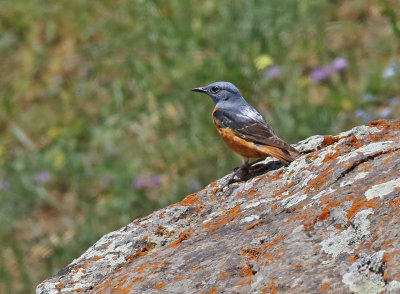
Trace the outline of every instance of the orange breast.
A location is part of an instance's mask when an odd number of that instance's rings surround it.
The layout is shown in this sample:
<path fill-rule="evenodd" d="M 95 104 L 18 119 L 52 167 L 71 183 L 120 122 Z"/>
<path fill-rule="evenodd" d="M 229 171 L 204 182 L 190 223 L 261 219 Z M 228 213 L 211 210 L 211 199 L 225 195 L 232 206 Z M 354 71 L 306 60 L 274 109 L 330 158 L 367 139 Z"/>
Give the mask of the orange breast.
<path fill-rule="evenodd" d="M 217 129 L 222 138 L 228 146 L 228 147 L 242 156 L 248 158 L 264 158 L 270 155 L 267 151 L 262 149 L 258 147 L 252 142 L 247 141 L 235 135 L 233 130 L 229 128 L 217 128 Z"/>
<path fill-rule="evenodd" d="M 219 133 L 227 145 L 231 149 L 243 157 L 248 158 L 265 158 L 269 156 L 272 156 L 284 162 L 289 162 L 293 160 L 285 152 L 279 148 L 271 146 L 263 145 L 256 145 L 252 142 L 248 141 L 237 136 L 231 128 L 221 128 L 217 120 L 213 116 L 213 120 L 216 126 Z"/>

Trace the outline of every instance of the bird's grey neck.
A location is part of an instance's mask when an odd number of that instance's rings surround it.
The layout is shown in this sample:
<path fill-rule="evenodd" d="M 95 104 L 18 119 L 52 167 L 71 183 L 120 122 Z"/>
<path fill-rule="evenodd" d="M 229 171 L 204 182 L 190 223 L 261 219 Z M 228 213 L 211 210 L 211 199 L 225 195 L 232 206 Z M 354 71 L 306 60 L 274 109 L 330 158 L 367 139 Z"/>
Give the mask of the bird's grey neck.
<path fill-rule="evenodd" d="M 248 104 L 243 97 L 238 97 L 234 99 L 236 100 L 230 100 L 224 101 L 226 100 L 221 100 L 217 102 L 216 103 L 216 107 L 225 107 L 236 106 L 234 107 L 240 106 L 244 106 L 248 105 Z"/>

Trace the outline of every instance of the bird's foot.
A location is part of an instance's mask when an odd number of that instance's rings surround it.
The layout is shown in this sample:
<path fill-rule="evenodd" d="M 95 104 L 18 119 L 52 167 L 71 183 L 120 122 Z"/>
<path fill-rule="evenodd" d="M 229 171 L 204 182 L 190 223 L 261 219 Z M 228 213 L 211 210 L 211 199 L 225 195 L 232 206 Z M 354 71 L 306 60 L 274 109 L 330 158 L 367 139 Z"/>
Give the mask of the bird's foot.
<path fill-rule="evenodd" d="M 229 184 L 241 181 L 245 181 L 252 177 L 252 166 L 247 162 L 249 161 L 245 161 L 242 166 L 238 167 L 235 168 L 232 176 L 228 183 Z"/>
<path fill-rule="evenodd" d="M 266 172 L 275 170 L 281 168 L 282 166 L 286 166 L 289 164 L 278 161 L 272 161 L 265 164 L 256 164 L 262 161 L 264 159 L 260 159 L 250 163 L 244 163 L 242 166 L 235 168 L 232 176 L 228 183 L 228 185 L 232 183 L 243 181 L 246 181 L 254 177 L 265 173 Z"/>

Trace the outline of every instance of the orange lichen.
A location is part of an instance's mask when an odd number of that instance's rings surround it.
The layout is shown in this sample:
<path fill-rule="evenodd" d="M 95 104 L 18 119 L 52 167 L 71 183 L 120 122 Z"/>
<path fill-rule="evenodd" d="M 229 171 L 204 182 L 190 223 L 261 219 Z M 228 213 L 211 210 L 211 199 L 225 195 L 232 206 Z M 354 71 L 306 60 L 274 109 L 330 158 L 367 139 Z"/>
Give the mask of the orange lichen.
<path fill-rule="evenodd" d="M 183 275 L 179 275 L 178 278 L 178 280 L 182 280 L 183 279 Z"/>
<path fill-rule="evenodd" d="M 167 236 L 171 236 L 176 232 L 173 230 L 170 231 L 168 230 L 163 226 L 161 225 L 158 225 L 156 232 L 156 234 L 162 236 L 166 234 Z"/>
<path fill-rule="evenodd" d="M 347 213 L 347 217 L 349 221 L 349 225 L 350 224 L 350 220 L 360 211 L 360 208 L 369 208 L 376 209 L 377 205 L 374 203 L 376 200 L 376 198 L 374 198 L 370 200 L 368 200 L 363 197 L 361 199 L 359 198 L 355 198 L 354 196 L 350 196 L 347 200 L 352 200 L 353 202 L 352 207 L 346 211 Z"/>
<path fill-rule="evenodd" d="M 148 251 L 150 251 L 150 248 L 146 246 L 143 247 L 136 251 L 135 255 L 134 256 L 134 257 L 146 255 L 148 254 Z"/>
<path fill-rule="evenodd" d="M 144 265 L 134 269 L 133 271 L 137 274 L 141 274 L 145 272 L 145 270 L 149 268 L 152 264 L 153 263 L 145 263 Z"/>
<path fill-rule="evenodd" d="M 195 266 L 197 267 L 194 267 L 192 271 L 195 272 L 201 267 L 199 266 Z"/>
<path fill-rule="evenodd" d="M 61 291 L 64 287 L 65 286 L 60 283 L 59 283 L 55 285 L 55 288 L 59 291 Z"/>
<path fill-rule="evenodd" d="M 164 266 L 168 261 L 169 260 L 164 260 L 161 262 L 155 263 L 152 267 L 152 271 L 155 271 Z"/>
<path fill-rule="evenodd" d="M 296 269 L 300 269 L 302 267 L 301 264 L 297 264 L 295 267 Z"/>
<path fill-rule="evenodd" d="M 190 231 L 188 232 L 181 232 L 179 235 L 179 236 L 178 240 L 171 244 L 170 247 L 175 248 L 176 248 L 181 245 L 181 243 L 185 240 L 189 239 L 190 237 L 190 236 L 194 233 Z"/>
<path fill-rule="evenodd" d="M 351 256 L 349 257 L 349 261 L 351 264 L 357 261 L 359 257 L 356 255 L 355 256 Z"/>
<path fill-rule="evenodd" d="M 284 170 L 282 169 L 278 171 L 274 176 L 270 177 L 271 180 L 276 180 L 280 179 L 282 175 L 284 172 Z"/>
<path fill-rule="evenodd" d="M 215 181 L 211 183 L 210 182 L 209 187 L 211 187 L 212 188 L 216 186 L 217 184 L 217 182 Z"/>
<path fill-rule="evenodd" d="M 265 289 L 262 292 L 262 294 L 274 294 L 278 293 L 278 285 L 276 285 L 274 280 L 272 280 L 269 285 L 267 285 Z"/>
<path fill-rule="evenodd" d="M 321 288 L 320 292 L 325 292 L 330 290 L 330 285 L 327 283 L 323 283 L 322 285 L 321 283 Z"/>
<path fill-rule="evenodd" d="M 252 280 L 252 277 L 249 277 L 247 280 L 241 281 L 236 284 L 236 286 L 242 286 L 240 285 L 250 284 Z"/>
<path fill-rule="evenodd" d="M 386 240 L 384 243 L 384 244 L 383 248 L 387 250 L 391 247 L 389 245 L 397 240 L 393 239 L 388 239 L 390 240 Z"/>
<path fill-rule="evenodd" d="M 237 197 L 240 198 L 243 196 L 244 196 L 248 199 L 253 199 L 258 197 L 261 196 L 261 193 L 256 193 L 256 192 L 255 188 L 258 181 L 257 182 L 253 182 L 253 185 L 255 185 L 248 190 L 244 190 L 243 192 L 237 194 Z"/>
<path fill-rule="evenodd" d="M 264 222 L 260 221 L 246 226 L 242 229 L 244 230 L 251 230 L 259 226 Z"/>
<path fill-rule="evenodd" d="M 389 201 L 389 206 L 396 207 L 400 207 L 400 197 L 398 198 L 396 198 L 390 202 Z"/>
<path fill-rule="evenodd" d="M 199 196 L 195 196 L 197 195 L 197 193 L 193 193 L 188 196 L 183 200 L 177 203 L 182 206 L 192 206 L 199 201 Z"/>
<path fill-rule="evenodd" d="M 252 276 L 254 275 L 252 271 L 252 270 L 248 264 L 247 266 L 239 269 L 239 275 L 242 277 L 247 277 Z"/>
<path fill-rule="evenodd" d="M 375 127 L 379 129 L 389 128 L 390 124 L 391 126 L 390 122 L 389 122 L 385 120 L 375 120 L 377 121 L 372 121 L 368 123 L 368 126 L 371 127 Z"/>
<path fill-rule="evenodd" d="M 200 206 L 195 206 L 195 208 L 196 212 L 200 212 L 202 210 L 207 206 L 204 205 L 198 205 Z"/>
<path fill-rule="evenodd" d="M 120 292 L 117 291 L 117 293 L 125 293 L 127 294 L 133 292 L 131 291 L 133 286 L 133 285 L 145 279 L 145 277 L 138 277 L 136 278 L 130 283 L 125 287 L 120 289 L 122 290 L 118 291 Z M 111 293 L 113 293 L 116 291 L 111 291 Z M 113 290 L 115 289 L 114 287 Z"/>
<path fill-rule="evenodd" d="M 400 278 L 400 274 L 398 270 L 397 264 L 398 264 L 395 260 L 393 263 L 392 258 L 397 255 L 398 255 L 399 251 L 400 250 L 393 250 L 389 252 L 385 252 L 383 256 L 382 261 L 386 266 L 386 268 L 384 272 L 383 278 L 385 282 L 392 280 L 397 280 Z"/>
<path fill-rule="evenodd" d="M 214 194 L 221 192 L 221 189 L 219 187 L 215 187 L 212 191 L 213 195 Z"/>
<path fill-rule="evenodd" d="M 217 287 L 215 287 L 211 288 L 208 292 L 208 294 L 216 294 L 218 289 Z"/>
<path fill-rule="evenodd" d="M 104 258 L 100 256 L 99 256 L 95 257 L 94 257 L 89 260 L 94 261 L 99 260 Z"/>
<path fill-rule="evenodd" d="M 319 171 L 319 176 L 309 182 L 308 185 L 305 190 L 308 195 L 311 189 L 312 189 L 315 191 L 319 191 L 322 187 L 325 182 L 330 178 L 333 170 L 335 166 L 330 166 L 320 172 Z"/>
<path fill-rule="evenodd" d="M 247 247 L 241 250 L 241 254 L 248 257 L 253 260 L 265 259 L 263 260 L 265 260 L 264 264 L 269 264 L 274 262 L 274 260 L 280 258 L 282 253 L 286 251 L 286 249 L 277 250 L 275 254 L 271 252 L 267 251 L 268 252 L 262 253 L 267 249 L 271 249 L 287 236 L 288 235 L 279 235 L 275 238 L 271 242 L 259 245 L 256 247 Z"/>
<path fill-rule="evenodd" d="M 263 256 L 265 260 L 264 265 L 268 265 L 274 263 L 275 261 L 275 259 L 279 259 L 282 255 L 280 255 L 286 251 L 286 249 L 280 249 L 274 254 L 270 253 L 272 252 L 268 252 L 265 254 L 263 254 Z"/>
<path fill-rule="evenodd" d="M 232 275 L 227 273 L 223 273 L 219 275 L 218 278 L 219 279 L 225 279 L 231 276 Z"/>
<path fill-rule="evenodd" d="M 165 287 L 165 283 L 163 282 L 162 282 L 158 284 L 153 287 L 153 289 L 157 290 L 161 290 Z"/>
<path fill-rule="evenodd" d="M 363 144 L 361 139 L 359 139 L 353 135 L 352 137 L 351 135 L 350 145 L 351 143 L 352 149 L 357 149 L 363 146 L 365 144 Z"/>
<path fill-rule="evenodd" d="M 261 249 L 259 248 L 247 247 L 243 249 L 241 251 L 242 256 L 243 255 L 245 255 L 249 257 L 253 260 L 258 260 L 261 254 Z"/>
<path fill-rule="evenodd" d="M 102 249 L 108 249 L 109 245 L 113 243 L 114 242 L 110 241 L 102 247 L 104 248 Z"/>
<path fill-rule="evenodd" d="M 340 203 L 336 201 L 331 201 L 327 203 L 326 206 L 323 207 L 321 214 L 317 215 L 316 222 L 318 221 L 322 221 L 326 219 L 331 216 L 330 209 L 330 208 L 338 205 Z"/>
<path fill-rule="evenodd" d="M 210 221 L 203 225 L 207 232 L 211 232 L 211 233 L 215 232 L 218 228 L 223 226 L 235 219 L 237 219 L 240 215 L 240 205 L 238 205 L 226 212 L 226 214 L 217 217 L 215 221 Z"/>
<path fill-rule="evenodd" d="M 320 148 L 323 148 L 333 144 L 339 141 L 340 138 L 336 136 L 326 135 L 325 134 L 323 142 L 321 144 Z"/>
<path fill-rule="evenodd" d="M 286 238 L 287 234 L 283 235 L 278 235 L 275 239 L 268 243 L 260 245 L 264 248 L 271 248 L 273 247 L 283 239 Z"/>

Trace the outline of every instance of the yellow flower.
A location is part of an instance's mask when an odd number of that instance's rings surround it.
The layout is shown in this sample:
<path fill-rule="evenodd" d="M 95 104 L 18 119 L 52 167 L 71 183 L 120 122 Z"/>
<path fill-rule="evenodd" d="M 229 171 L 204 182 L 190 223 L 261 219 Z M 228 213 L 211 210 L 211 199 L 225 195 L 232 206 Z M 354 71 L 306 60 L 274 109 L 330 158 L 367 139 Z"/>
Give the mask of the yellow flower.
<path fill-rule="evenodd" d="M 52 162 L 55 169 L 60 169 L 64 167 L 65 165 L 66 157 L 65 159 L 65 154 L 61 151 L 55 151 L 52 155 Z"/>
<path fill-rule="evenodd" d="M 273 59 L 268 55 L 266 53 L 255 58 L 254 63 L 255 61 L 255 65 L 258 70 L 262 70 L 273 64 Z"/>
<path fill-rule="evenodd" d="M 0 146 L 0 158 L 5 152 L 5 147 L 4 146 Z"/>
<path fill-rule="evenodd" d="M 63 129 L 60 127 L 53 127 L 48 130 L 47 134 L 49 138 L 53 139 L 57 137 L 61 134 L 63 133 Z"/>
<path fill-rule="evenodd" d="M 300 77 L 298 81 L 298 85 L 301 87 L 305 87 L 309 85 L 311 82 L 311 80 L 309 76 L 304 76 Z"/>
<path fill-rule="evenodd" d="M 347 99 L 346 99 L 342 101 L 341 100 L 341 105 L 342 109 L 346 111 L 350 111 L 352 109 L 352 105 L 351 100 Z"/>

